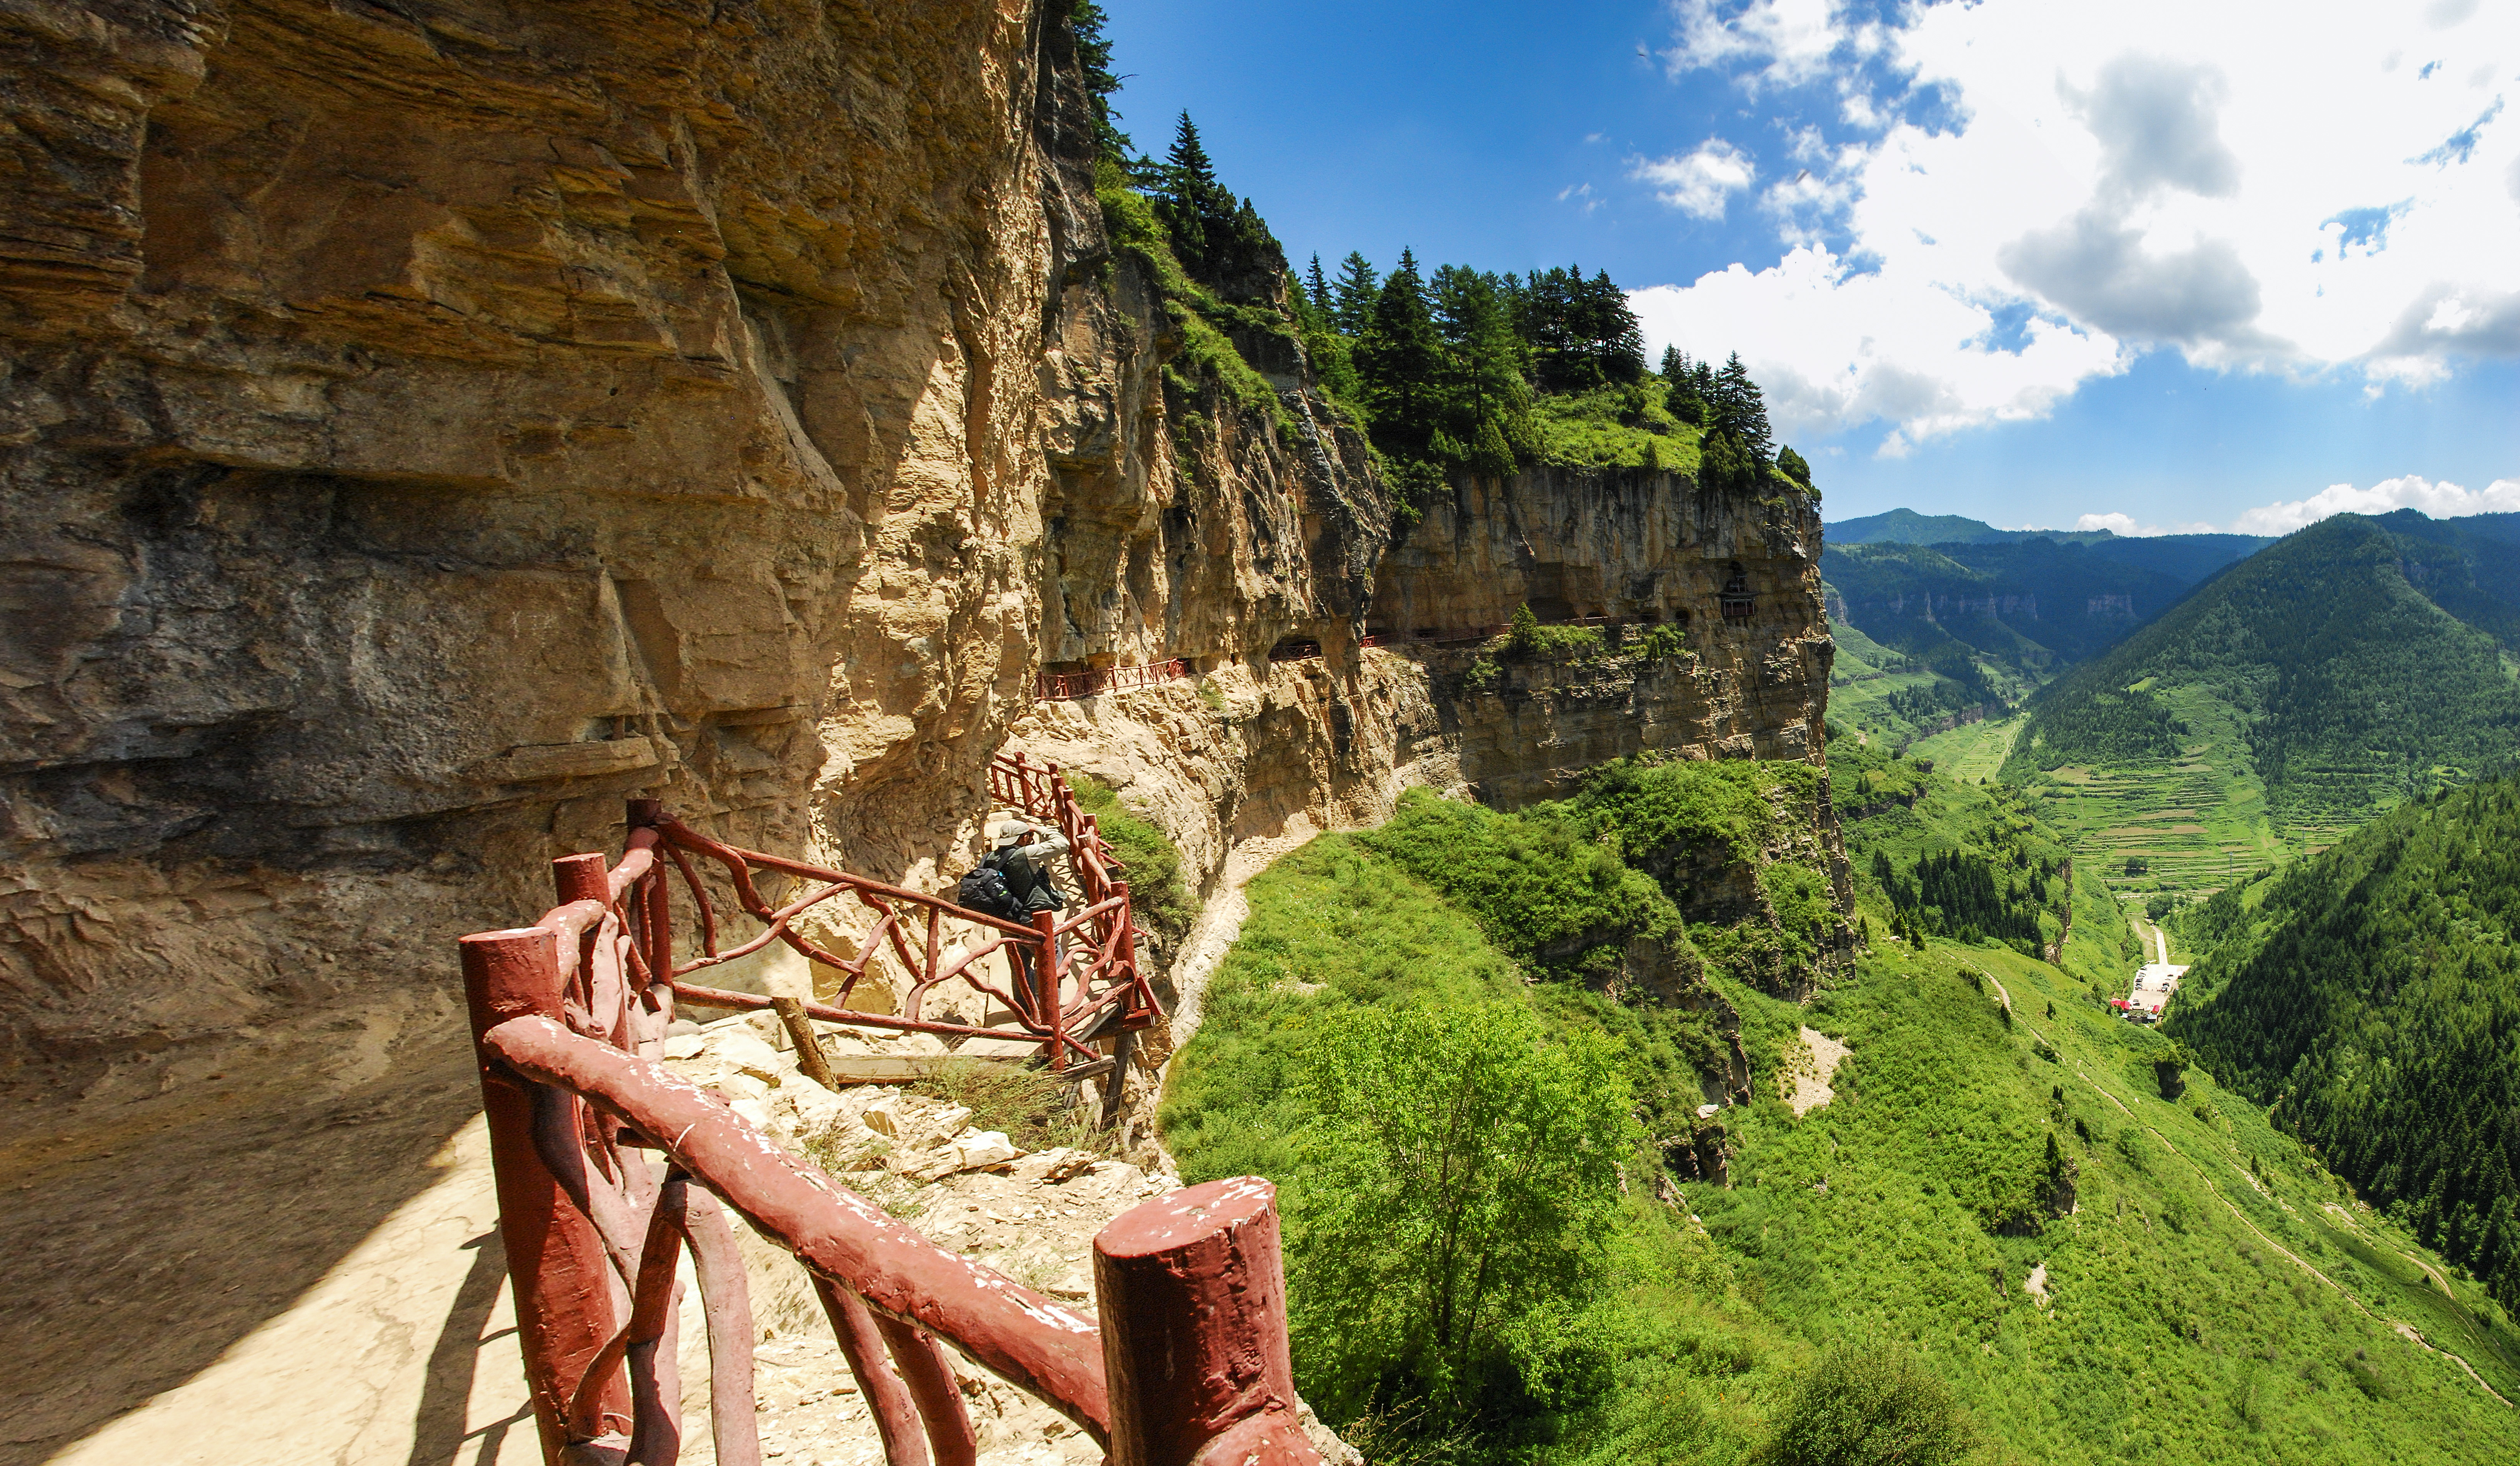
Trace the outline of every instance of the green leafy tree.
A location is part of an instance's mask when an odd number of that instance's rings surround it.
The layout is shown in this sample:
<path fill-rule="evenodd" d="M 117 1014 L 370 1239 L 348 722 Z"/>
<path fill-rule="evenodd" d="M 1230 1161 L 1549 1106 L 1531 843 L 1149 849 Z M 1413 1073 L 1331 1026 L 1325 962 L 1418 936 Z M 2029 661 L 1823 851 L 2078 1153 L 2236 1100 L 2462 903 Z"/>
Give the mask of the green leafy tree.
<path fill-rule="evenodd" d="M 1320 1116 L 1304 1142 L 1314 1172 L 1291 1218 L 1293 1335 L 1304 1389 L 1335 1419 L 1347 1419 L 1377 1400 L 1411 1400 L 1456 1415 L 1585 1346 L 1578 1316 L 1603 1297 L 1609 1280 L 1606 1248 L 1619 1209 L 1619 1166 L 1642 1141 L 1615 1043 L 1581 1030 L 1552 1039 L 1528 1005 L 1511 1001 L 1437 1010 L 1372 1010 L 1322 1036 L 1310 1069 Z"/>
<path fill-rule="evenodd" d="M 1863 1350 L 1841 1347 L 1827 1352 L 1802 1382 L 1778 1418 L 1772 1437 L 1754 1459 L 1763 1466 L 1947 1466 L 1965 1457 L 1974 1445 L 1974 1430 L 1948 1389 L 1903 1350 Z"/>
<path fill-rule="evenodd" d="M 1814 488 L 1810 466 L 1802 456 L 1788 446 L 1779 446 L 1775 463 L 1779 471 L 1809 490 Z"/>

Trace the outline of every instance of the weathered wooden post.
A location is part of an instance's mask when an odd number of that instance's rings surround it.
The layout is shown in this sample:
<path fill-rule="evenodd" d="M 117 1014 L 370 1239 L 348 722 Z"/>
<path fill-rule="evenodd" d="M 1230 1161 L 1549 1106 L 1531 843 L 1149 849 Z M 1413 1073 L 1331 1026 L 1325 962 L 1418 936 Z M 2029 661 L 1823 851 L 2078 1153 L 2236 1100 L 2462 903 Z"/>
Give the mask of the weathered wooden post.
<path fill-rule="evenodd" d="M 1234 1466 L 1319 1466 L 1321 1458 L 1301 1430 L 1292 1374 L 1275 1186 L 1260 1177 L 1240 1177 L 1194 1186 L 1142 1205 L 1115 1219 L 1095 1240 L 1097 1297 L 1111 1412 L 1112 1466 L 1192 1466 L 1196 1463 L 1230 1463 Z"/>
<path fill-rule="evenodd" d="M 609 1261 L 592 1222 L 573 1206 L 541 1159 L 533 1139 L 533 1085 L 493 1069 L 476 1047 L 481 1036 L 503 1022 L 532 1014 L 564 1021 L 556 934 L 546 928 L 481 932 L 459 939 L 468 1002 L 480 1072 L 502 1235 L 518 1315 L 519 1345 L 545 1461 L 558 1463 L 569 1445 L 567 1418 L 573 1390 L 619 1327 Z M 603 1434 L 628 1434 L 634 1410 L 627 1384 L 617 1373 L 602 1385 L 597 1408 Z"/>
<path fill-rule="evenodd" d="M 1111 1072 L 1105 1077 L 1102 1127 L 1106 1130 L 1116 1128 L 1123 1109 L 1123 1094 L 1135 1040 L 1135 1030 L 1126 1026 L 1134 1014 L 1125 998 L 1117 1006 L 1115 1020 L 1120 1026 L 1113 1039 Z M 1112 883 L 1111 892 L 1123 901 L 1113 918 L 1119 925 L 1114 937 L 1119 958 L 1112 968 L 1115 979 L 1133 984 L 1136 979 L 1133 903 L 1128 900 L 1130 886 L 1125 882 Z"/>
<path fill-rule="evenodd" d="M 1063 1003 L 1058 960 L 1057 912 L 1033 912 L 1031 919 L 1039 944 L 1035 957 L 1033 989 L 1038 1005 L 1037 1016 L 1050 1032 L 1050 1067 L 1054 1073 L 1063 1072 L 1066 1067 L 1063 1036 Z"/>

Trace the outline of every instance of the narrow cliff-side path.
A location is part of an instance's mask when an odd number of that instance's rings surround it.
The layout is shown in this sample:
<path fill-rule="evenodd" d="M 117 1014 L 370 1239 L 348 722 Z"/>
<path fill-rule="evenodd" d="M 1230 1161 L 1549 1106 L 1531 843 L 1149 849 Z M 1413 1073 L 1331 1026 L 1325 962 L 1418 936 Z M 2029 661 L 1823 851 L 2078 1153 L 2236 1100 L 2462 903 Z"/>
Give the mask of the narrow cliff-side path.
<path fill-rule="evenodd" d="M 11 1361 L 11 1405 L 0 1421 L 0 1464 L 249 1466 L 288 1460 L 372 1466 L 520 1466 L 538 1460 L 514 1337 L 475 1080 L 462 1009 L 451 999 L 387 1002 L 292 1028 L 100 1067 L 11 1075 L 5 1094 L 13 1123 L 0 1149 L 11 1198 L 0 1214 L 0 1356 Z"/>

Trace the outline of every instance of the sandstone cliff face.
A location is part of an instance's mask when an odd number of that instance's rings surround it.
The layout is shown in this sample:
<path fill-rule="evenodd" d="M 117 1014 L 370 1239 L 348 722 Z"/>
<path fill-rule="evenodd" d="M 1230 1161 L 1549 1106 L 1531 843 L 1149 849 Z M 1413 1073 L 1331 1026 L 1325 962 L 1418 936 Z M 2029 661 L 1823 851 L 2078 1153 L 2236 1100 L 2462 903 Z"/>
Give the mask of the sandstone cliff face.
<path fill-rule="evenodd" d="M 455 934 L 524 919 L 547 903 L 549 855 L 617 846 L 623 799 L 650 794 L 724 835 L 930 887 L 959 872 L 985 807 L 980 770 L 1011 736 L 1112 769 L 1213 875 L 1233 842 L 1288 825 L 1370 822 L 1411 782 L 1515 802 L 1556 790 L 1575 766 L 1641 748 L 1814 759 L 1827 668 L 1812 511 L 1710 496 L 1677 476 L 1540 474 L 1464 488 L 1397 545 L 1365 444 L 1327 410 L 1290 348 L 1250 351 L 1279 393 L 1275 411 L 1164 379 L 1180 325 L 1142 269 L 1108 248 L 1065 33 L 1027 0 L 493 3 L 489 0 L 50 0 L 0 13 L 9 178 L 0 212 L 0 1005 L 13 1062 L 172 1043 L 331 998 L 446 990 Z M 1492 620 L 1555 599 L 1575 612 L 1688 614 L 1696 660 L 1612 691 L 1543 675 L 1464 696 L 1446 654 L 1357 649 L 1362 628 Z M 1212 682 L 1035 708 L 1037 667 L 1199 658 Z M 1759 604 L 1747 626 L 1722 625 L 1710 600 L 1738 564 Z M 1321 640 L 1321 661 L 1269 663 L 1285 637 Z"/>
<path fill-rule="evenodd" d="M 1025 3 L 545 3 L 128 2 L 13 6 L 5 18 L 11 186 L 0 199 L 8 616 L 5 643 L 6 1003 L 21 1056 L 237 1025 L 275 1001 L 442 979 L 454 933 L 518 919 L 544 902 L 542 857 L 617 841 L 622 798 L 649 789 L 748 840 L 847 851 L 856 864 L 904 875 L 955 836 L 1033 664 L 1043 477 L 1037 374 L 1074 248 L 1041 47 L 1058 45 Z"/>

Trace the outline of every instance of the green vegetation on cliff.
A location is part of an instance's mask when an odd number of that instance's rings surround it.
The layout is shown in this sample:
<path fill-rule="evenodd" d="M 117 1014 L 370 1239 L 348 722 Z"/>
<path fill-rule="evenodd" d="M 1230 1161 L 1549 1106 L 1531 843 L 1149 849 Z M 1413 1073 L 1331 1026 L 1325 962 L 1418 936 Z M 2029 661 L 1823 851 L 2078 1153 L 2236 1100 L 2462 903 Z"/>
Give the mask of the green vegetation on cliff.
<path fill-rule="evenodd" d="M 2520 1309 L 2520 784 L 2500 779 L 2401 808 L 2359 831 L 2322 855 L 2225 890 L 2179 920 L 2183 938 L 2209 948 L 2172 1004 L 2168 1026 L 2226 1082 L 2273 1107 L 2276 1122 L 2315 1147 L 2326 1163 L 2421 1238 L 2483 1280 L 2506 1308 Z"/>
<path fill-rule="evenodd" d="M 2027 880 L 2012 851 L 2053 857 L 2059 844 L 2019 800 L 1843 740 L 1830 746 L 1832 785 L 1854 857 L 1858 910 L 1876 938 L 1854 971 L 1799 1005 L 1733 979 L 1690 926 L 1753 1066 L 1750 1099 L 1702 1123 L 1688 1109 L 1697 1077 L 1644 1056 L 1662 999 L 1641 988 L 1612 995 L 1546 958 L 1568 934 L 1628 929 L 1757 881 L 1716 877 L 1737 851 L 1758 860 L 1796 834 L 1788 795 L 1817 796 L 1810 770 L 1762 765 L 1614 766 L 1569 802 L 1508 816 L 1414 795 L 1381 832 L 1317 839 L 1252 883 L 1250 921 L 1209 987 L 1205 1024 L 1174 1063 L 1160 1123 L 1191 1179 L 1257 1170 L 1284 1188 L 1300 1384 L 1385 1459 L 1614 1464 L 1824 1459 L 1828 1441 L 1919 1421 L 1928 1459 L 2258 1462 L 2493 1459 L 2520 1445 L 2513 1413 L 2401 1322 L 2520 1398 L 2503 1314 L 2454 1275 L 2436 1287 L 2401 1224 L 2359 1208 L 2317 1159 L 2199 1065 L 2167 1100 L 2158 1068 L 2177 1048 L 2101 1005 L 2134 961 L 2132 934 L 2100 880 L 2052 874 L 2044 935 L 2070 900 L 2074 926 L 2059 968 L 1994 942 L 1888 940 L 1897 909 L 1869 872 L 1957 856 Z M 1485 1351 L 1462 1353 L 1432 1322 L 1448 1276 L 1435 1252 L 1389 1238 L 1434 1238 L 1452 1225 L 1502 1227 L 1500 1258 L 1533 1259 L 1515 1303 L 1492 1314 Z M 1610 1106 L 1625 1083 L 1650 1143 L 1631 1147 L 1603 1127 L 1534 1168 L 1525 1141 Z M 1807 1027 L 1850 1047 L 1826 1105 L 1798 1115 L 1785 1101 Z M 1444 1148 L 1456 1136 L 1459 1185 L 1399 1183 Z M 1732 1149 L 1729 1184 L 1697 1176 L 1691 1157 L 1710 1134 Z M 1670 884 L 1645 861 L 1682 848 Z M 1494 1031 L 1477 1055 L 1445 1047 Z M 1367 1124 L 1348 1106 L 1379 1094 Z M 1537 914 L 1512 908 L 1528 883 Z"/>

